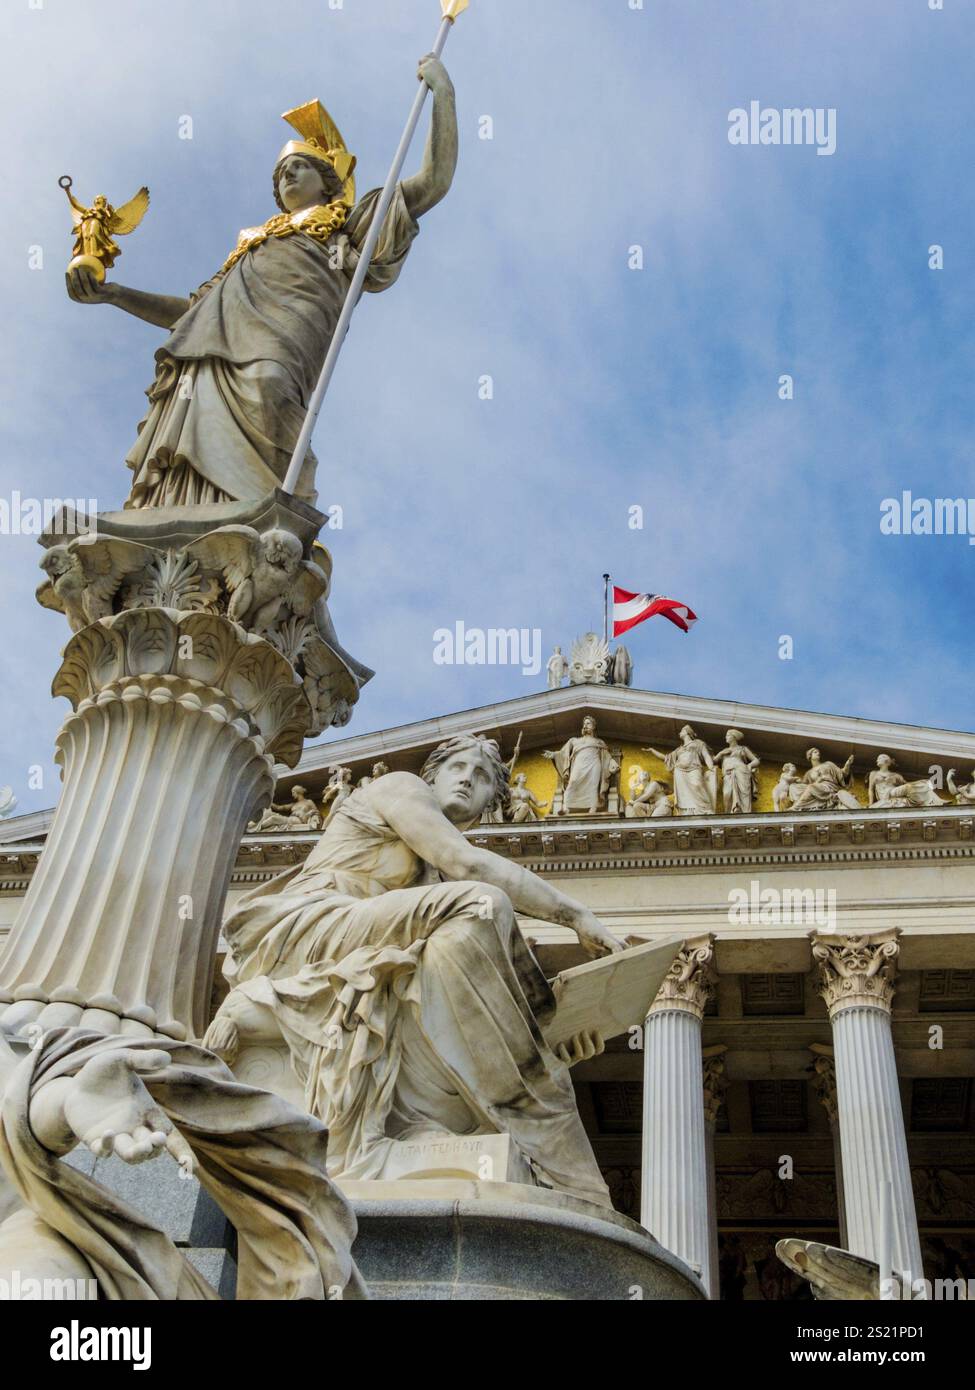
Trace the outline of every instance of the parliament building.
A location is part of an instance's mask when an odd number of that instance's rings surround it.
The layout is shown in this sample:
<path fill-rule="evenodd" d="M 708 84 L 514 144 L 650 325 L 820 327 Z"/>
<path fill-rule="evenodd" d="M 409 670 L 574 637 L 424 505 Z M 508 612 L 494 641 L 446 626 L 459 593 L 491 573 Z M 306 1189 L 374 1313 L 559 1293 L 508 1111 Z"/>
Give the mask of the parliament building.
<path fill-rule="evenodd" d="M 434 747 L 453 735 L 478 733 L 496 739 L 510 768 L 514 797 L 505 814 L 469 832 L 473 841 L 536 872 L 586 905 L 619 937 L 632 943 L 676 936 L 685 942 L 649 1013 L 572 1069 L 579 1107 L 616 1205 L 698 1272 L 712 1299 L 783 1300 L 811 1298 L 810 1287 L 775 1257 L 776 1242 L 790 1236 L 875 1256 L 887 1203 L 894 1268 L 930 1280 L 975 1278 L 975 784 L 974 734 L 644 691 L 623 685 L 583 682 L 417 723 L 312 745 L 276 789 L 279 806 L 300 786 L 304 800 L 328 807 L 366 777 L 419 769 Z M 304 859 L 321 832 L 286 814 L 270 815 L 242 839 L 228 900 Z M 0 822 L 0 945 L 38 863 L 53 812 L 40 812 Z M 584 959 L 571 932 L 544 922 L 521 920 L 521 928 L 548 976 Z M 217 963 L 214 1008 L 224 987 Z"/>

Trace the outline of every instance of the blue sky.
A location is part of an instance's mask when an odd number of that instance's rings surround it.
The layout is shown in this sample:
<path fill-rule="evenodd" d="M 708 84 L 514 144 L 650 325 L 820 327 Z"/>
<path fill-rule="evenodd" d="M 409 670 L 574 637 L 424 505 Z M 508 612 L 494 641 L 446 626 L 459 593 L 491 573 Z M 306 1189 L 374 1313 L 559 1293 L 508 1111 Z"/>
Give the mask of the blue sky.
<path fill-rule="evenodd" d="M 629 637 L 639 687 L 971 729 L 970 611 L 975 550 L 964 537 L 881 536 L 880 501 L 905 489 L 927 498 L 972 495 L 974 11 L 957 0 L 788 0 L 644 0 L 473 0 L 445 53 L 458 93 L 462 159 L 451 196 L 427 217 L 398 285 L 360 307 L 316 435 L 321 504 L 341 503 L 346 527 L 325 537 L 334 553 L 333 615 L 346 646 L 377 670 L 348 731 L 361 732 L 532 692 L 545 684 L 515 668 L 435 665 L 432 632 L 446 625 L 540 627 L 547 652 L 598 622 L 604 569 L 624 587 L 665 592 L 691 603 L 702 619 L 689 637 L 655 619 Z M 91 496 L 114 509 L 129 491 L 125 463 L 163 333 L 107 307 L 77 307 L 63 293 L 70 224 L 57 176 L 70 172 L 79 195 L 124 200 L 146 181 L 153 205 L 113 273 L 125 285 L 183 295 L 219 268 L 241 228 L 271 216 L 270 171 L 288 132 L 278 113 L 320 95 L 359 158 L 360 191 L 381 183 L 414 90 L 414 61 L 432 45 L 439 11 L 433 0 L 300 0 L 126 1 L 110 11 L 87 0 L 4 0 L 4 336 L 0 354 L 4 401 L 0 496 Z M 39 550 L 32 537 L 0 536 L 4 647 L 0 772 L 27 811 L 57 799 L 52 743 L 67 706 L 48 695 L 67 624 L 34 603 Z M 728 112 L 750 104 L 836 108 L 837 150 L 729 145 Z M 795 376 L 795 400 L 778 399 L 780 374 Z M 945 270 L 928 269 L 929 245 L 944 245 Z M 629 530 L 628 508 L 645 507 L 645 529 Z M 31 764 L 46 768 L 41 790 L 25 786 Z M 779 660 L 779 635 L 793 636 L 794 660 Z M 481 375 L 494 377 L 494 400 L 478 399 Z M 644 247 L 644 270 L 627 268 L 632 245 Z M 44 269 L 28 269 L 28 249 L 42 247 Z M 193 139 L 177 138 L 184 115 L 193 117 Z M 494 139 L 479 139 L 481 117 L 492 117 Z"/>

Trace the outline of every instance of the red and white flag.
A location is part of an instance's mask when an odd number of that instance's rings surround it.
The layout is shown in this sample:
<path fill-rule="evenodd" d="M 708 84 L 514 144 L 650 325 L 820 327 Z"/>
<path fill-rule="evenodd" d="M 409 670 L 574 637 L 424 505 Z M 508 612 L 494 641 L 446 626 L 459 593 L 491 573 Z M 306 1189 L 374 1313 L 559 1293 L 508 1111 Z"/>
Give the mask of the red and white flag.
<path fill-rule="evenodd" d="M 656 615 L 662 615 L 686 633 L 697 620 L 697 615 L 685 604 L 673 599 L 649 593 L 632 593 L 613 585 L 613 636 L 617 637 L 644 620 Z"/>

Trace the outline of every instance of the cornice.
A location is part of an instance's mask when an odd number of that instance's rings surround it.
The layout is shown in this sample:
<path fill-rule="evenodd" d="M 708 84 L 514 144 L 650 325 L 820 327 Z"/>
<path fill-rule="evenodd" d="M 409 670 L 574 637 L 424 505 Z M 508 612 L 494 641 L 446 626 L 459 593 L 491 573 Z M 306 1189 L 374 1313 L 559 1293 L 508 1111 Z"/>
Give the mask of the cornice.
<path fill-rule="evenodd" d="M 883 811 L 793 815 L 724 816 L 662 819 L 653 825 L 627 820 L 568 818 L 548 830 L 544 821 L 524 826 L 481 826 L 467 834 L 469 841 L 542 874 L 636 873 L 670 871 L 716 872 L 759 866 L 827 865 L 842 867 L 884 863 L 969 861 L 975 858 L 974 821 L 968 808 L 933 808 L 909 813 Z M 317 833 L 280 833 L 244 837 L 232 880 L 235 886 L 259 882 L 306 857 L 319 837 Z"/>
<path fill-rule="evenodd" d="M 468 833 L 469 841 L 542 874 L 718 872 L 751 868 L 826 865 L 838 868 L 875 864 L 948 863 L 975 859 L 975 819 L 970 808 L 947 806 L 908 810 L 871 810 L 662 818 L 651 821 L 581 817 L 568 817 L 522 825 L 483 825 Z M 260 882 L 305 858 L 319 838 L 318 832 L 280 832 L 244 837 L 234 866 L 233 887 Z M 17 819 L 34 823 L 35 835 L 0 843 L 0 894 L 24 892 L 44 844 L 38 833 L 44 812 Z"/>
<path fill-rule="evenodd" d="M 625 738 L 627 722 L 634 721 L 633 735 L 644 736 L 636 726 L 639 720 L 655 723 L 675 738 L 684 722 L 724 730 L 731 725 L 768 736 L 772 741 L 798 740 L 805 748 L 812 742 L 853 753 L 858 761 L 885 750 L 975 761 L 975 734 L 861 718 L 629 688 L 589 684 L 537 692 L 506 701 L 362 735 L 306 746 L 298 769 L 302 773 L 323 771 L 336 762 L 353 765 L 370 760 L 414 753 L 455 735 L 523 728 L 541 737 L 559 734 L 567 718 L 588 713 L 620 716 L 618 734 Z"/>

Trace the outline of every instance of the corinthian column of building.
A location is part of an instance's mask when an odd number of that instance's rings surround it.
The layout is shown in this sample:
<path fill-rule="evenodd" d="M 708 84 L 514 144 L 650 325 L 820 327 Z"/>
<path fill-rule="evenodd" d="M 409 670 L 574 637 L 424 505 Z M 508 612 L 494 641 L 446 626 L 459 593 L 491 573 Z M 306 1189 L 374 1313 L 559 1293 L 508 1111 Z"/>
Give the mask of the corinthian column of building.
<path fill-rule="evenodd" d="M 56 743 L 64 786 L 43 855 L 0 961 L 0 1019 L 7 1030 L 79 1024 L 108 1034 L 200 1036 L 206 1027 L 211 977 L 224 897 L 239 840 L 249 817 L 272 794 L 274 762 L 296 763 L 309 717 L 308 701 L 293 666 L 272 645 L 218 614 L 134 607 L 84 627 L 69 641 L 53 689 L 73 706 Z"/>
<path fill-rule="evenodd" d="M 712 1221 L 709 1196 L 709 1172 L 701 1040 L 704 1010 L 712 989 L 713 936 L 689 940 L 677 956 L 649 1012 L 645 1027 L 641 1222 L 661 1244 L 698 1271 L 711 1297 L 718 1297 L 712 1274 Z"/>
<path fill-rule="evenodd" d="M 919 1279 L 923 1273 L 919 1238 L 891 1029 L 891 1012 L 900 931 L 892 929 L 882 933 L 857 937 L 812 933 L 812 954 L 822 971 L 821 993 L 827 1005 L 832 1026 L 838 1116 L 849 1250 L 883 1265 L 881 1234 L 883 1183 L 892 1184 L 893 1208 L 891 1261 L 894 1272 Z"/>

